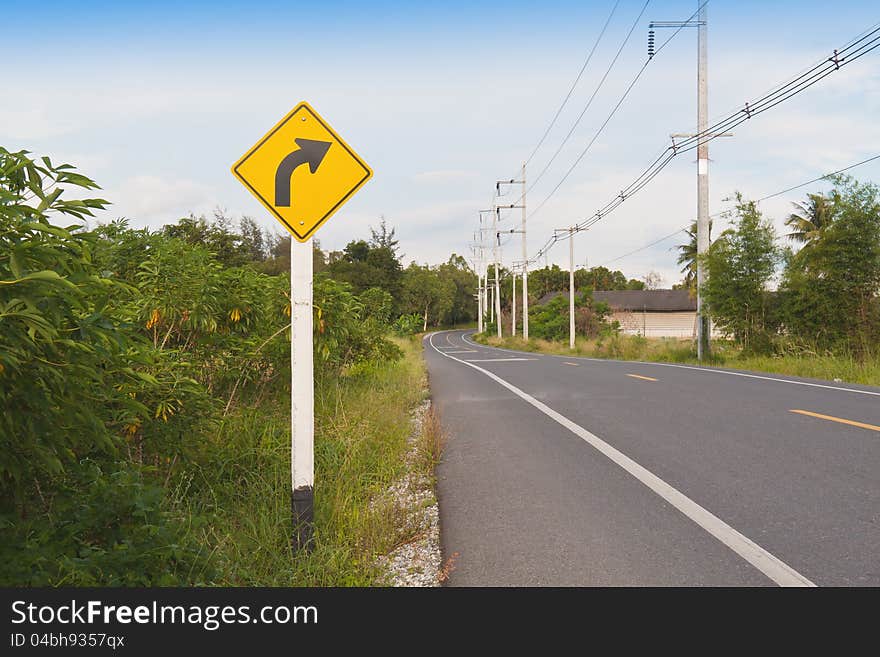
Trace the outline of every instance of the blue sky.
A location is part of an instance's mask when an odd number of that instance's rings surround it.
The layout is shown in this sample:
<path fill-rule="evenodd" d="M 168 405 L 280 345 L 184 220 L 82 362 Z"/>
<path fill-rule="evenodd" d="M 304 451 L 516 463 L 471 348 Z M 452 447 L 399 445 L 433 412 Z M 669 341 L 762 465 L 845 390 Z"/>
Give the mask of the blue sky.
<path fill-rule="evenodd" d="M 158 226 L 191 212 L 208 213 L 216 206 L 277 225 L 229 172 L 230 165 L 299 100 L 308 100 L 370 164 L 376 175 L 317 235 L 325 248 L 339 249 L 350 239 L 365 236 L 382 214 L 397 228 L 407 261 L 439 263 L 453 251 L 467 255 L 478 211 L 489 203 L 495 180 L 514 175 L 550 122 L 614 2 L 368 2 L 150 2 L 43 2 L 36 5 L 1 0 L 6 51 L 17 55 L 0 91 L 0 144 L 68 160 L 96 179 L 114 204 L 103 220 L 125 215 L 135 225 Z M 735 137 L 711 144 L 711 209 L 722 210 L 734 189 L 758 198 L 880 152 L 880 49 L 785 104 L 736 129 Z M 820 2 L 709 2 L 710 116 L 720 116 L 796 74 L 880 20 L 876 2 L 818 3 Z M 626 185 L 668 142 L 668 134 L 695 129 L 696 32 L 685 29 L 653 60 L 638 85 L 569 179 L 529 222 L 532 252 L 557 228 L 590 215 Z M 647 188 L 578 240 L 576 260 L 599 265 L 688 224 L 695 209 L 695 163 L 688 154 L 677 159 Z M 553 166 L 528 196 L 533 206 L 544 199 L 600 125 L 645 58 L 648 21 L 687 19 L 697 2 L 652 0 L 607 82 Z M 561 118 L 530 167 L 533 174 L 542 168 L 586 102 L 645 0 L 622 0 L 606 34 Z M 632 277 L 658 270 L 669 286 L 678 279 L 672 240 L 614 263 Z M 778 225 L 793 201 L 822 184 L 761 204 Z M 878 162 L 852 172 L 861 178 L 879 180 Z M 550 261 L 567 262 L 567 248 L 550 253 Z M 519 257 L 519 246 L 505 249 L 503 258 Z M 658 43 L 672 32 L 658 32 Z"/>

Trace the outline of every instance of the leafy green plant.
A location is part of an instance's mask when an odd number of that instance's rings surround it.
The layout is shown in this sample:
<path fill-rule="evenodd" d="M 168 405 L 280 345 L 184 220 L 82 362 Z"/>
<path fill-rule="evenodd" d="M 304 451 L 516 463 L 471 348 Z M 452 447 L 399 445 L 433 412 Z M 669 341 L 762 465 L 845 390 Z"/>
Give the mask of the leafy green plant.
<path fill-rule="evenodd" d="M 0 545 L 0 583 L 34 586 L 180 585 L 208 580 L 211 576 L 208 550 L 193 539 L 194 526 L 163 509 L 164 487 L 151 482 L 147 472 L 124 462 L 108 462 L 105 468 L 93 461 L 86 460 L 73 467 L 67 476 L 55 481 L 47 514 L 22 519 L 10 514 L 0 515 L 4 538 Z"/>
<path fill-rule="evenodd" d="M 102 306 L 116 283 L 99 275 L 90 259 L 95 238 L 75 224 L 61 227 L 49 222 L 52 214 L 77 220 L 107 205 L 100 199 L 70 201 L 60 198 L 68 187 L 95 189 L 96 184 L 67 165 L 53 165 L 47 157 L 35 162 L 24 151 L 12 153 L 0 147 L 0 385 L 0 402 L 5 410 L 0 419 L 0 490 L 19 499 L 38 477 L 61 474 L 65 465 L 94 450 L 113 452 L 115 439 L 103 420 L 106 407 L 131 407 L 138 403 L 118 394 L 113 385 L 129 377 L 117 358 L 127 350 L 129 342 L 117 319 L 105 315 Z"/>
<path fill-rule="evenodd" d="M 809 219 L 793 215 L 794 239 L 804 241 L 804 247 L 787 258 L 781 289 L 779 308 L 782 323 L 790 336 L 803 343 L 810 343 L 819 351 L 830 350 L 844 355 L 852 354 L 859 358 L 868 358 L 877 351 L 880 332 L 880 301 L 877 294 L 880 289 L 880 191 L 875 185 L 858 183 L 850 178 L 842 177 L 836 180 L 836 186 L 829 198 L 811 195 Z"/>
<path fill-rule="evenodd" d="M 422 330 L 422 318 L 417 314 L 413 313 L 402 315 L 395 320 L 393 327 L 394 332 L 401 336 L 413 335 Z"/>
<path fill-rule="evenodd" d="M 530 336 L 548 340 L 567 340 L 569 335 L 569 300 L 567 294 L 556 296 L 543 305 L 533 307 L 529 318 Z M 610 311 L 608 305 L 603 302 L 594 303 L 590 290 L 575 293 L 575 334 L 584 337 L 594 337 L 608 329 L 606 318 Z"/>
<path fill-rule="evenodd" d="M 772 336 L 776 330 L 769 311 L 770 303 L 768 284 L 780 259 L 780 252 L 775 243 L 775 230 L 758 209 L 754 201 L 746 201 L 739 192 L 736 196 L 735 223 L 733 227 L 723 232 L 710 248 L 705 257 L 708 279 L 702 292 L 712 318 L 720 328 L 741 343 L 746 351 L 767 352 L 770 348 Z"/>

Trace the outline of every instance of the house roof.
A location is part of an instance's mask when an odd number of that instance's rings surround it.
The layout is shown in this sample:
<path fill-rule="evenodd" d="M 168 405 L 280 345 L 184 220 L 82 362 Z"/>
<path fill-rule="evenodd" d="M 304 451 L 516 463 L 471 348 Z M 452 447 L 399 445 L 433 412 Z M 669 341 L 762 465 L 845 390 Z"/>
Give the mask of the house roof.
<path fill-rule="evenodd" d="M 696 300 L 691 297 L 688 290 L 673 290 L 659 289 L 653 290 L 593 291 L 593 297 L 595 301 L 602 301 L 608 304 L 614 311 L 648 311 L 661 312 L 696 311 Z"/>
<path fill-rule="evenodd" d="M 538 299 L 537 305 L 543 305 L 555 298 L 562 295 L 568 295 L 568 290 L 564 291 L 555 291 L 549 292 Z"/>

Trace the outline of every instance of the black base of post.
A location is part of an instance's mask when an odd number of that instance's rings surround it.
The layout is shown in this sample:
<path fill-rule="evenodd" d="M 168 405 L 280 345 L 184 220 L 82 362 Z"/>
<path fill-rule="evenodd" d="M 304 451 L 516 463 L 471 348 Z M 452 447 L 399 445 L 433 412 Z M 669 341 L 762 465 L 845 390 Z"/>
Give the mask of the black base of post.
<path fill-rule="evenodd" d="M 292 514 L 293 530 L 291 542 L 292 551 L 296 553 L 302 550 L 311 551 L 314 547 L 314 496 L 312 487 L 303 487 L 292 491 Z"/>

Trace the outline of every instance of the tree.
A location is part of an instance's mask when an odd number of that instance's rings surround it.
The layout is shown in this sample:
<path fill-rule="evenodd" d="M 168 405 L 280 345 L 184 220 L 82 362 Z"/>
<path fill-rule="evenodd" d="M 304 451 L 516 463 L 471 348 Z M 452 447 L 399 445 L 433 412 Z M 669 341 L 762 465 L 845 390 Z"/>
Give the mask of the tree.
<path fill-rule="evenodd" d="M 179 220 L 176 224 L 168 224 L 163 227 L 163 232 L 165 236 L 179 239 L 191 245 L 198 245 L 204 247 L 213 254 L 221 264 L 227 267 L 240 266 L 248 262 L 251 251 L 250 247 L 240 235 L 231 229 L 231 219 L 225 216 L 224 212 L 219 209 L 214 211 L 214 221 L 209 221 L 203 216 L 196 217 L 192 214 Z"/>
<path fill-rule="evenodd" d="M 790 214 L 784 223 L 793 230 L 785 236 L 805 246 L 809 246 L 817 241 L 821 236 L 823 231 L 829 227 L 833 221 L 833 205 L 832 200 L 820 194 L 809 194 L 805 202 L 791 204 L 796 208 L 797 212 Z"/>
<path fill-rule="evenodd" d="M 599 266 L 588 269 L 575 269 L 575 289 L 589 288 L 593 290 L 615 290 L 644 289 L 645 283 L 636 279 L 629 279 L 620 271 L 612 271 L 603 266 Z M 555 264 L 550 267 L 539 269 L 529 272 L 529 295 L 537 300 L 549 293 L 568 290 L 568 271 L 562 269 Z"/>
<path fill-rule="evenodd" d="M 326 267 L 326 272 L 335 280 L 347 282 L 351 285 L 353 293 L 357 295 L 372 287 L 378 287 L 388 292 L 395 300 L 399 298 L 403 276 L 401 264 L 391 247 L 374 245 L 364 240 L 352 240 L 345 248 L 340 258 L 332 260 Z"/>
<path fill-rule="evenodd" d="M 567 288 L 568 282 L 568 272 L 561 269 L 556 263 L 551 266 L 529 272 L 529 293 L 535 300 L 539 300 L 549 293 L 559 291 Z"/>
<path fill-rule="evenodd" d="M 780 256 L 775 240 L 775 232 L 771 224 L 763 218 L 754 201 L 747 201 L 737 192 L 733 227 L 727 230 L 713 243 L 705 257 L 708 279 L 702 290 L 710 315 L 720 328 L 742 343 L 745 350 L 758 351 L 765 350 L 769 345 L 767 319 L 769 300 L 767 284 L 773 275 Z"/>
<path fill-rule="evenodd" d="M 828 201 L 825 218 L 834 217 L 808 239 L 806 247 L 788 257 L 781 286 L 785 327 L 792 335 L 814 346 L 865 356 L 876 350 L 880 328 L 880 302 L 877 295 L 880 288 L 880 194 L 876 185 L 859 183 L 848 177 L 836 178 L 836 186 Z"/>
<path fill-rule="evenodd" d="M 567 339 L 569 332 L 569 301 L 567 295 L 560 295 L 553 298 L 547 303 L 540 306 L 536 306 L 530 315 L 530 336 L 550 340 L 560 340 Z M 607 304 L 594 302 L 589 290 L 585 290 L 575 295 L 575 334 L 590 337 L 595 337 L 608 326 L 606 318 L 610 311 Z"/>
<path fill-rule="evenodd" d="M 398 254 L 399 242 L 395 237 L 396 229 L 392 227 L 389 232 L 384 215 L 380 216 L 380 226 L 378 231 L 370 227 L 371 236 L 370 245 L 375 248 L 382 247 L 390 249 L 396 258 L 402 258 L 402 254 Z"/>
<path fill-rule="evenodd" d="M 647 273 L 643 278 L 645 289 L 652 290 L 659 289 L 662 284 L 664 279 L 663 279 L 662 275 L 657 272 L 652 270 Z"/>
<path fill-rule="evenodd" d="M 588 286 L 595 290 L 618 290 L 627 289 L 628 282 L 626 277 L 622 272 L 610 270 L 603 266 L 598 266 L 590 269 L 579 269 L 575 271 L 575 285 L 578 289 L 582 287 Z"/>
<path fill-rule="evenodd" d="M 372 246 L 366 240 L 357 240 L 348 243 L 344 250 L 346 260 L 351 263 L 362 263 L 366 262 Z M 376 248 L 381 248 L 377 246 Z"/>
<path fill-rule="evenodd" d="M 268 237 L 263 230 L 252 217 L 242 216 L 239 221 L 239 233 L 241 237 L 242 246 L 248 257 L 253 262 L 262 262 L 266 260 L 269 254 L 269 248 Z"/>
<path fill-rule="evenodd" d="M 439 325 L 444 315 L 451 309 L 454 299 L 455 285 L 453 281 L 440 275 L 438 271 L 426 266 L 421 266 L 414 262 L 404 271 L 401 295 L 400 308 L 403 314 L 420 314 L 423 319 L 423 330 L 427 330 L 429 322 L 435 326 Z"/>
<path fill-rule="evenodd" d="M 454 326 L 459 323 L 472 321 L 476 319 L 476 312 L 474 294 L 477 282 L 476 276 L 468 265 L 464 257 L 453 253 L 445 263 L 440 265 L 436 268 L 440 278 L 451 283 L 452 302 L 441 318 L 441 324 L 448 326 Z"/>
<path fill-rule="evenodd" d="M 679 253 L 677 260 L 677 264 L 682 265 L 681 273 L 685 274 L 682 287 L 691 291 L 695 297 L 697 280 L 697 255 L 698 251 L 697 242 L 697 221 L 693 221 L 688 229 L 684 231 L 690 239 L 685 243 L 677 246 Z M 708 223 L 709 229 L 709 242 L 711 243 L 712 220 Z"/>

